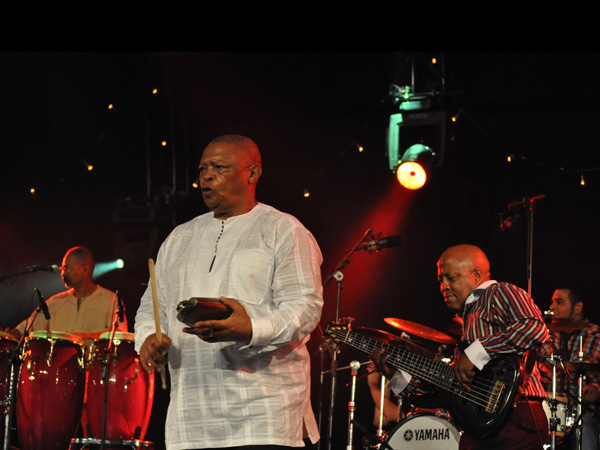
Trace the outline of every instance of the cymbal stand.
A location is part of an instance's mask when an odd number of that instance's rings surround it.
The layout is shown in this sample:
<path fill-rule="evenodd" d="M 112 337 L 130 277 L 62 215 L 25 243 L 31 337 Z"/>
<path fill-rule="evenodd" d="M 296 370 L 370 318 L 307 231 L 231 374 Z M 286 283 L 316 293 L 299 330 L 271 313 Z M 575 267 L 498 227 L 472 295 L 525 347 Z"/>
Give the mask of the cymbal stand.
<path fill-rule="evenodd" d="M 556 450 L 556 434 L 559 420 L 556 415 L 558 402 L 556 398 L 556 386 L 557 374 L 556 365 L 559 360 L 560 362 L 560 357 L 558 357 L 553 353 L 548 360 L 552 367 L 552 396 L 549 402 L 550 407 L 551 415 L 549 423 L 549 428 L 551 439 L 550 449 Z"/>
<path fill-rule="evenodd" d="M 354 360 L 350 363 L 351 371 L 351 389 L 350 400 L 348 404 L 348 409 L 349 413 L 348 418 L 348 437 L 346 450 L 353 450 L 353 425 L 354 413 L 356 409 L 355 397 L 356 387 L 357 372 L 360 367 L 360 363 Z"/>
<path fill-rule="evenodd" d="M 384 416 L 385 392 L 386 377 L 382 374 L 380 378 L 380 397 L 379 426 L 375 435 L 381 439 L 382 439 L 384 434 L 383 426 Z"/>
<path fill-rule="evenodd" d="M 576 407 L 577 415 L 577 421 L 575 422 L 576 430 L 576 437 L 577 449 L 582 450 L 582 429 L 583 425 L 582 418 L 583 411 L 582 410 L 583 383 L 584 379 L 584 374 L 582 370 L 578 375 L 578 388 L 577 409 Z M 578 358 L 580 362 L 584 360 L 583 345 L 583 336 L 579 336 L 580 343 L 579 348 Z"/>
<path fill-rule="evenodd" d="M 372 230 L 370 227 L 364 234 L 358 243 L 348 252 L 344 258 L 331 273 L 323 284 L 324 289 L 334 278 L 337 282 L 337 290 L 336 303 L 335 322 L 339 322 L 340 305 L 343 275 L 341 271 L 349 262 L 350 256 L 365 242 L 368 237 L 372 235 Z M 336 396 L 337 376 L 337 351 L 333 351 L 332 354 L 331 373 L 330 388 L 330 400 L 328 421 L 327 442 L 327 448 L 331 450 L 332 446 L 333 428 L 333 416 Z M 321 439 L 319 442 L 319 450 L 320 448 Z"/>

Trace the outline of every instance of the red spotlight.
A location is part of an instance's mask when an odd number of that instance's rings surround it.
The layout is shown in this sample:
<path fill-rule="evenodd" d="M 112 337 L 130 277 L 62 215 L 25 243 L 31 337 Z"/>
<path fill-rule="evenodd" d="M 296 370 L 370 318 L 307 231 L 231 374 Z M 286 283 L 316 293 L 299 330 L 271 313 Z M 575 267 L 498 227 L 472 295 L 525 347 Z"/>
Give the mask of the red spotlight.
<path fill-rule="evenodd" d="M 425 168 L 429 166 L 435 154 L 429 147 L 421 144 L 415 144 L 406 150 L 400 161 L 400 163 L 396 171 L 397 178 L 401 185 L 408 189 L 415 190 L 424 186 L 427 180 L 427 174 Z"/>
<path fill-rule="evenodd" d="M 398 168 L 396 174 L 398 180 L 402 186 L 408 189 L 415 190 L 420 188 L 425 185 L 427 178 L 426 172 L 420 164 L 410 161 L 401 164 Z"/>

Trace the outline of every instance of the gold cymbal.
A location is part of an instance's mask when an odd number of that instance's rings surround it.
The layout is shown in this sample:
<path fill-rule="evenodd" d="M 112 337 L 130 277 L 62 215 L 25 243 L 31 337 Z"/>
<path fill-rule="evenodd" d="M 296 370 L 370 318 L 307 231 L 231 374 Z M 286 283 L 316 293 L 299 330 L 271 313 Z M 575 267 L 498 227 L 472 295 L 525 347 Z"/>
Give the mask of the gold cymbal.
<path fill-rule="evenodd" d="M 456 344 L 457 340 L 450 336 L 437 330 L 412 322 L 403 319 L 395 318 L 385 318 L 384 321 L 394 327 L 402 330 L 409 334 L 416 336 L 439 343 L 446 344 Z"/>

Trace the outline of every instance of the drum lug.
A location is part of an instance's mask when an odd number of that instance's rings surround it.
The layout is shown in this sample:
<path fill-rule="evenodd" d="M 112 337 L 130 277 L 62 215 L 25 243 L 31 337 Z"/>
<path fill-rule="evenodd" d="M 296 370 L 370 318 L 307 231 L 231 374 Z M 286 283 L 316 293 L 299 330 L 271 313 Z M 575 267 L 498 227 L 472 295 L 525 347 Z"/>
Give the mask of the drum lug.
<path fill-rule="evenodd" d="M 47 362 L 48 367 L 52 367 L 52 362 L 54 351 L 54 346 L 56 341 L 52 339 L 50 339 L 50 350 L 48 355 Z"/>

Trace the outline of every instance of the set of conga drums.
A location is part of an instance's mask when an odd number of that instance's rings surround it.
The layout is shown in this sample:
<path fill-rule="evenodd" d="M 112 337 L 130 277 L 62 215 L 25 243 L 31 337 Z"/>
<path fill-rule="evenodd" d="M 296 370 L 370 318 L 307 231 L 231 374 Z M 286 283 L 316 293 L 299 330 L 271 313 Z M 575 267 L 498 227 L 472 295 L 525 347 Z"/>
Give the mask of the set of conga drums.
<path fill-rule="evenodd" d="M 123 332 L 104 333 L 87 349 L 82 338 L 73 334 L 57 332 L 35 331 L 26 338 L 17 358 L 16 394 L 13 405 L 20 450 L 62 450 L 78 448 L 97 448 L 114 449 L 150 447 L 149 443 L 143 441 L 148 427 L 154 395 L 154 378 L 143 369 L 134 348 L 134 334 Z M 9 334 L 3 333 L 0 337 L 0 375 L 7 374 L 0 381 L 0 402 L 10 397 L 10 359 L 17 347 L 18 342 Z M 0 409 L 3 420 L 0 435 L 4 443 L 4 430 L 5 407 Z"/>

